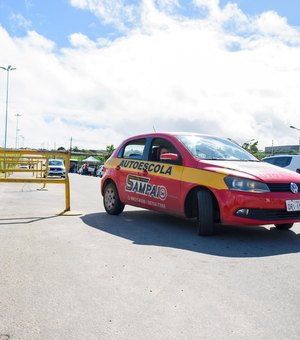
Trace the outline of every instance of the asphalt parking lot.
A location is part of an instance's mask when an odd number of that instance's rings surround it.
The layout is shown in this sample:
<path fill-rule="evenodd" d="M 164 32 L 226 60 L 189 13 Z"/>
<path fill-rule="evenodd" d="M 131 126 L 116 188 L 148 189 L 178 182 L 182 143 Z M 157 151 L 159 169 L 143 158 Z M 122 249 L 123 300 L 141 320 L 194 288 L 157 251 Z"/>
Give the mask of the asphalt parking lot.
<path fill-rule="evenodd" d="M 71 210 L 82 214 L 78 216 L 59 216 L 55 214 L 64 209 L 64 190 L 62 185 L 47 185 L 48 191 L 37 190 L 41 185 L 0 183 L 0 340 L 13 339 L 198 339 L 300 339 L 300 223 L 295 224 L 290 231 L 279 232 L 273 226 L 261 227 L 219 227 L 215 236 L 203 238 L 197 237 L 194 222 L 127 206 L 121 216 L 110 216 L 105 213 L 99 191 L 100 179 L 86 176 L 71 175 Z"/>

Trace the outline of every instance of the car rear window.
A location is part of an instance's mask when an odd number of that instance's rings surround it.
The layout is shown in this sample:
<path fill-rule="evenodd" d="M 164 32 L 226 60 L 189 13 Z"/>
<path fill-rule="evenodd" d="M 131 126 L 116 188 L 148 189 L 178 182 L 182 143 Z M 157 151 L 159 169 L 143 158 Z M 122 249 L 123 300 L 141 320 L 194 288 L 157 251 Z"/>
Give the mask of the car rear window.
<path fill-rule="evenodd" d="M 146 142 L 146 139 L 139 139 L 137 140 L 133 140 L 126 144 L 123 150 L 121 149 L 119 154 L 118 157 L 130 158 L 135 159 L 142 159 L 143 154 Z"/>
<path fill-rule="evenodd" d="M 264 159 L 264 161 L 274 165 L 282 167 L 286 167 L 286 166 L 290 165 L 292 158 L 293 157 L 285 156 L 283 157 L 276 157 Z"/>

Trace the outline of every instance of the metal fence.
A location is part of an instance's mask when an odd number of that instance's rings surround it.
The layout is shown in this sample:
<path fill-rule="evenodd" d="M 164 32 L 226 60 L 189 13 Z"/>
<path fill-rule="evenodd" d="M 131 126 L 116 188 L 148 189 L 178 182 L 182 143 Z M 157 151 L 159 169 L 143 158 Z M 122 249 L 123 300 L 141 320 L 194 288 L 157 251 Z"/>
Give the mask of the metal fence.
<path fill-rule="evenodd" d="M 70 166 L 70 152 L 63 152 L 41 151 L 25 149 L 0 149 L 0 182 L 21 183 L 39 183 L 43 184 L 43 190 L 46 186 L 46 184 L 63 184 L 65 187 L 65 210 L 60 214 L 64 214 L 70 211 L 70 185 L 68 173 Z M 48 160 L 54 158 L 63 160 L 65 167 L 65 177 L 48 177 L 49 169 Z"/>

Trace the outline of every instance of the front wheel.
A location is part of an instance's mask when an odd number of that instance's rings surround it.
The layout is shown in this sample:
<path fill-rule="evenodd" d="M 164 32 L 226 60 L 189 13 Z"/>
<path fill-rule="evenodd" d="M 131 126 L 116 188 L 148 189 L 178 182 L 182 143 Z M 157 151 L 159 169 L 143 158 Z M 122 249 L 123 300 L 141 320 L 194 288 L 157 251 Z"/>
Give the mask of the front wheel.
<path fill-rule="evenodd" d="M 124 204 L 121 201 L 119 197 L 118 191 L 114 183 L 110 183 L 105 187 L 104 191 L 103 200 L 104 207 L 107 213 L 111 215 L 116 215 L 121 214 L 124 208 Z"/>
<path fill-rule="evenodd" d="M 287 223 L 285 224 L 275 224 L 275 227 L 280 230 L 289 230 L 291 227 L 292 229 L 292 227 L 294 223 Z"/>
<path fill-rule="evenodd" d="M 197 194 L 197 199 L 198 209 L 197 220 L 198 234 L 201 236 L 207 236 L 212 235 L 214 231 L 213 204 L 213 197 L 211 192 L 207 190 L 202 190 L 204 191 L 198 191 Z"/>

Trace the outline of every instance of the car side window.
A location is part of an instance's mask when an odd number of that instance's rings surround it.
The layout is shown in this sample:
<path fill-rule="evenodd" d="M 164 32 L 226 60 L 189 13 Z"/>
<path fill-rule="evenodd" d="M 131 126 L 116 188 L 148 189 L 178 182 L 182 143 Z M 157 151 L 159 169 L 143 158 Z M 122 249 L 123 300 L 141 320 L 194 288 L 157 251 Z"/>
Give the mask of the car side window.
<path fill-rule="evenodd" d="M 146 141 L 146 139 L 137 139 L 139 140 L 134 140 L 127 143 L 124 147 L 122 151 L 118 156 L 120 157 L 132 159 L 143 159 L 143 155 L 145 147 Z"/>
<path fill-rule="evenodd" d="M 273 164 L 281 167 L 285 167 L 289 165 L 290 165 L 292 158 L 293 157 L 276 157 L 278 158 L 274 158 L 274 162 Z"/>
<path fill-rule="evenodd" d="M 274 157 L 266 158 L 264 161 L 270 164 L 272 164 L 281 167 L 288 167 L 286 166 L 290 165 L 292 158 L 291 156 L 284 156 L 280 157 Z"/>
<path fill-rule="evenodd" d="M 153 140 L 150 150 L 149 160 L 151 161 L 167 163 L 176 164 L 182 164 L 182 159 L 180 154 L 176 148 L 172 143 L 165 139 L 161 138 L 157 138 Z M 168 159 L 168 160 L 161 159 L 161 155 L 168 153 L 169 153 L 178 155 L 177 159 L 173 160 Z"/>

